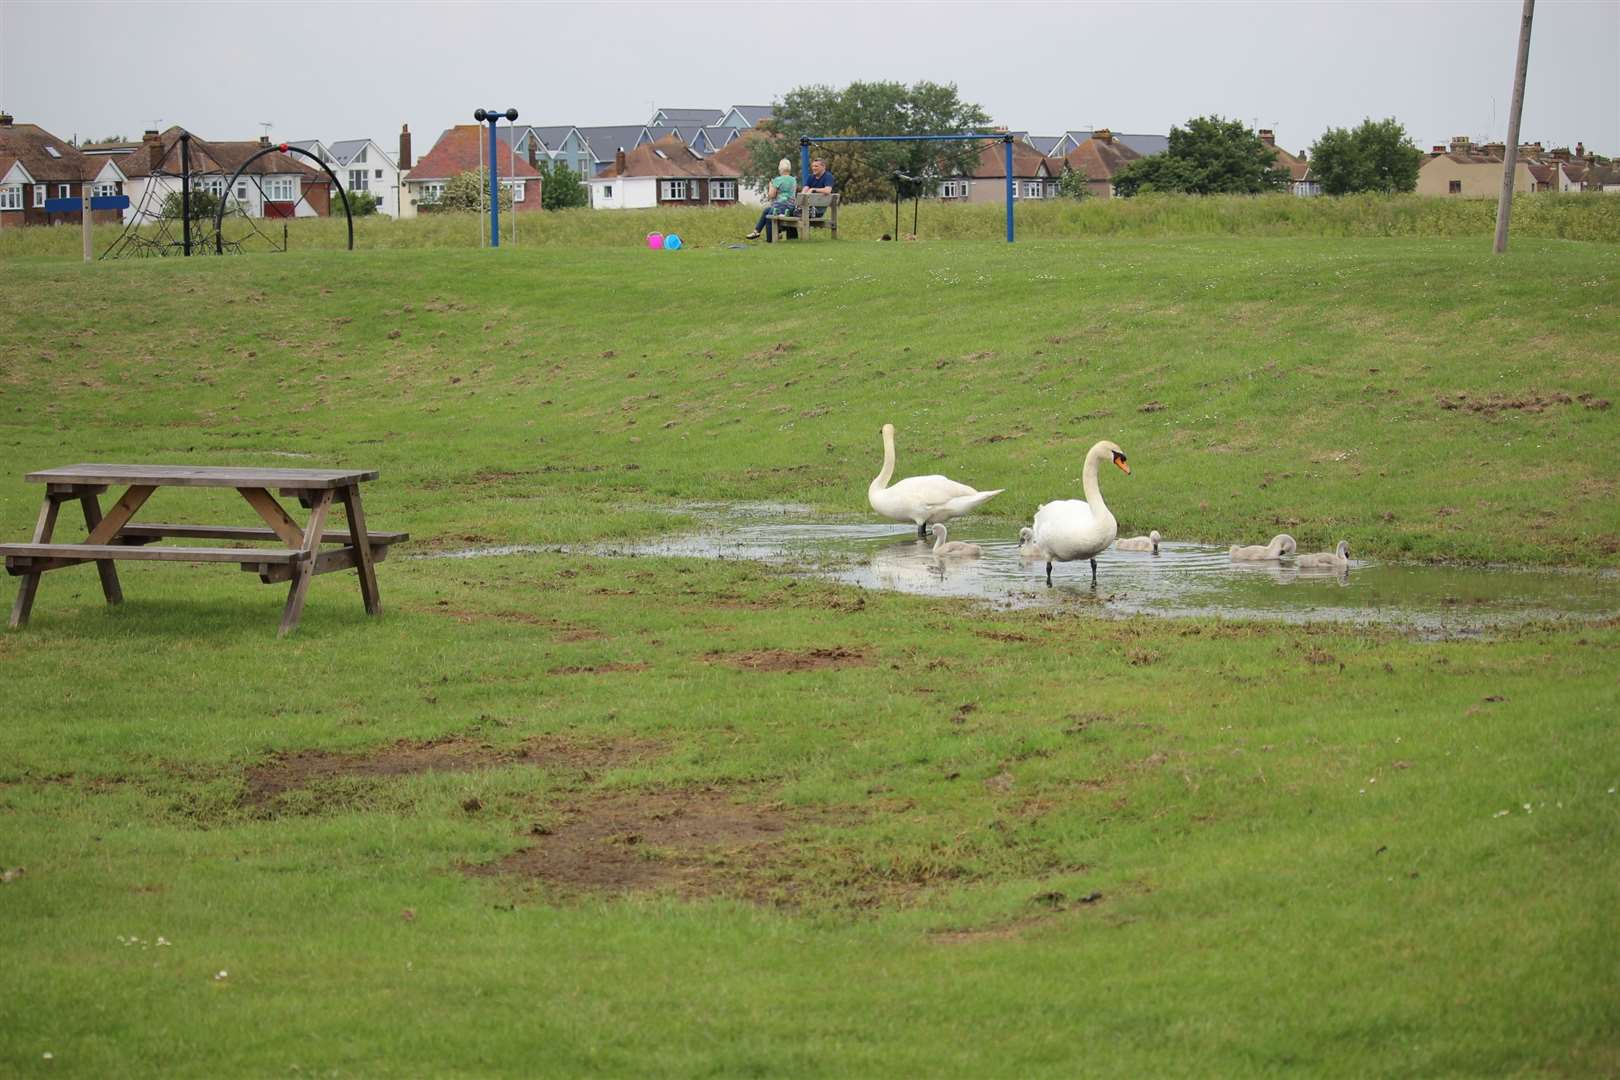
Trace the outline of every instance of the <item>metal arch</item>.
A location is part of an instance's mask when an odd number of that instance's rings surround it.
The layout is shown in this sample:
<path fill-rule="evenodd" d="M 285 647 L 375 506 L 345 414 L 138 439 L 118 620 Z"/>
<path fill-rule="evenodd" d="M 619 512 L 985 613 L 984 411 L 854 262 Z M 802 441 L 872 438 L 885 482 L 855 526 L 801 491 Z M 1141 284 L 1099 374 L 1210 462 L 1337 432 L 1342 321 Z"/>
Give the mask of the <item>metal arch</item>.
<path fill-rule="evenodd" d="M 348 230 L 348 250 L 354 250 L 354 232 L 352 215 L 346 190 L 328 164 L 317 156 L 301 148 L 285 144 L 278 144 L 261 149 L 243 162 L 227 183 L 216 212 L 214 227 L 217 254 L 223 254 L 222 223 L 226 203 L 235 188 L 235 183 L 252 163 L 264 156 L 274 152 L 299 154 L 312 160 L 328 175 L 343 200 Z"/>

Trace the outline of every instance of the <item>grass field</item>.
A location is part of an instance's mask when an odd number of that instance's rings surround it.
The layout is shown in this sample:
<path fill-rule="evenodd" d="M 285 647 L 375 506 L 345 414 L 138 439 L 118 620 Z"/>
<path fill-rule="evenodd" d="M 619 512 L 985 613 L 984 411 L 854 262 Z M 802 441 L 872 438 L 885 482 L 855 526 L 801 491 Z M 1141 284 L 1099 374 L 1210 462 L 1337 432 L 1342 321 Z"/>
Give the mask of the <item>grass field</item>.
<path fill-rule="evenodd" d="M 25 868 L 0 885 L 0 1072 L 157 1075 L 1256 1075 L 1614 1075 L 1620 1068 L 1620 997 L 1613 982 L 1620 892 L 1620 624 L 1528 627 L 1477 640 L 1435 642 L 1355 628 L 1092 617 L 1083 589 L 1060 611 L 1012 612 L 825 585 L 734 562 L 548 554 L 470 561 L 405 558 L 482 543 L 563 544 L 681 528 L 690 500 L 784 500 L 860 517 L 885 420 L 899 427 L 900 475 L 938 471 L 1005 492 L 963 535 L 1011 535 L 1041 501 L 1076 494 L 1081 456 L 1104 436 L 1126 448 L 1135 474 L 1103 481 L 1123 530 L 1223 543 L 1288 529 L 1313 551 L 1344 537 L 1370 557 L 1614 568 L 1619 550 L 1620 246 L 1521 236 L 1503 260 L 1472 239 L 1191 236 L 900 245 L 831 242 L 658 254 L 632 248 L 372 251 L 84 266 L 43 258 L 0 263 L 0 536 L 23 539 L 38 507 L 27 469 L 91 460 L 378 467 L 367 514 L 414 539 L 380 567 L 385 616 L 367 620 L 351 579 L 316 581 L 298 635 L 273 638 L 282 595 L 233 570 L 123 564 L 126 605 L 107 610 L 87 567 L 47 575 L 27 630 L 0 635 L 0 869 Z M 162 492 L 163 518 L 239 518 L 223 500 Z"/>

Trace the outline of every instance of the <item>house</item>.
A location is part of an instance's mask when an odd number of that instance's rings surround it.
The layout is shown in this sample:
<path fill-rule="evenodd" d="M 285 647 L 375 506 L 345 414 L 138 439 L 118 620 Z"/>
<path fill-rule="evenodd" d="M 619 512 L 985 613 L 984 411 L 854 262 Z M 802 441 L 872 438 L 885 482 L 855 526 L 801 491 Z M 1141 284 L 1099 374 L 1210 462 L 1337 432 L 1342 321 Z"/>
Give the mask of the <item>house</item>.
<path fill-rule="evenodd" d="M 330 180 L 324 172 L 287 153 L 271 153 L 255 159 L 236 181 L 229 202 L 250 217 L 278 218 L 328 216 L 330 201 Z M 144 222 L 160 218 L 165 198 L 182 190 L 182 154 L 179 140 L 185 130 L 175 125 L 162 133 L 148 129 L 137 149 L 109 157 L 127 176 L 125 191 L 132 203 L 124 213 L 125 222 Z M 255 141 L 212 141 L 191 134 L 189 154 L 192 190 L 224 198 L 228 182 L 245 163 L 272 145 L 264 135 Z"/>
<path fill-rule="evenodd" d="M 1418 194 L 1434 195 L 1499 196 L 1503 180 L 1504 146 L 1495 143 L 1476 148 L 1466 136 L 1456 136 L 1445 146 L 1435 146 L 1428 159 L 1420 165 L 1416 190 Z M 1513 189 L 1516 193 L 1533 191 L 1536 181 L 1529 170 L 1529 162 L 1520 159 L 1516 162 Z"/>
<path fill-rule="evenodd" d="M 1579 190 L 1578 186 L 1573 182 L 1565 171 L 1563 163 L 1556 160 L 1530 161 L 1527 166 L 1533 181 L 1532 192 L 1566 192 Z"/>
<path fill-rule="evenodd" d="M 15 123 L 13 116 L 0 112 L 0 228 L 65 223 L 82 223 L 82 211 L 52 212 L 45 210 L 48 199 L 82 198 L 86 184 L 90 185 L 92 195 L 121 195 L 127 178 L 113 158 L 89 156 L 36 125 Z M 118 210 L 91 211 L 92 222 L 115 224 L 121 219 Z"/>
<path fill-rule="evenodd" d="M 1164 135 L 1138 134 L 1113 132 L 1113 137 L 1143 157 L 1166 152 L 1169 147 L 1169 137 Z M 1090 139 L 1094 131 L 1066 131 L 1046 153 L 1048 157 L 1064 158 L 1081 144 Z"/>
<path fill-rule="evenodd" d="M 401 192 L 400 167 L 380 145 L 369 139 L 338 140 L 330 145 L 331 167 L 338 176 L 343 188 L 349 192 L 368 192 L 377 199 L 379 212 L 392 217 L 399 217 L 399 201 Z"/>
<path fill-rule="evenodd" d="M 321 161 L 330 165 L 334 160 L 330 148 L 320 140 L 303 140 L 299 141 L 289 141 L 287 145 L 301 150 L 317 158 Z"/>
<path fill-rule="evenodd" d="M 1261 143 L 1273 151 L 1276 165 L 1287 170 L 1290 175 L 1291 190 L 1295 195 L 1305 197 L 1317 196 L 1321 194 L 1321 183 L 1313 176 L 1308 162 L 1304 155 L 1296 156 L 1277 146 L 1272 129 L 1260 129 L 1257 133 Z"/>
<path fill-rule="evenodd" d="M 571 125 L 537 126 L 520 125 L 510 128 L 497 128 L 498 137 L 504 140 L 515 138 L 517 152 L 537 168 L 543 162 L 566 167 L 584 179 L 594 174 L 596 167 L 592 151 L 580 129 Z"/>
<path fill-rule="evenodd" d="M 678 134 L 687 146 L 694 151 L 705 156 L 717 152 L 727 146 L 741 134 L 741 129 L 722 126 L 704 127 L 700 126 L 674 125 L 675 126 L 651 128 L 649 133 L 656 139 L 670 133 Z"/>
<path fill-rule="evenodd" d="M 1050 156 L 1063 136 L 1039 136 L 1027 134 L 1023 137 L 1025 142 L 1044 156 Z"/>
<path fill-rule="evenodd" d="M 622 150 L 628 152 L 651 143 L 655 137 L 650 131 L 648 125 L 619 125 L 577 128 L 588 150 L 592 163 L 591 168 L 581 175 L 587 178 L 601 173 L 615 163 L 618 152 Z"/>
<path fill-rule="evenodd" d="M 645 126 L 649 128 L 683 126 L 719 126 L 728 114 L 727 110 L 696 108 L 674 108 L 672 109 L 658 109 Z"/>
<path fill-rule="evenodd" d="M 1142 159 L 1142 155 L 1116 138 L 1107 128 L 1094 131 L 1090 138 L 1080 143 L 1062 160 L 1062 171 L 1071 171 L 1085 176 L 1090 195 L 1100 198 L 1114 198 L 1113 177 L 1129 163 Z"/>
<path fill-rule="evenodd" d="M 422 208 L 434 206 L 443 194 L 447 182 L 467 172 L 483 174 L 488 162 L 487 125 L 475 123 L 457 125 L 443 132 L 432 148 L 402 177 L 403 193 L 400 211 L 402 217 L 414 217 Z M 523 156 L 502 147 L 497 153 L 497 169 L 501 183 L 512 195 L 514 212 L 541 211 L 541 178 L 537 169 Z M 402 149 L 402 157 L 409 156 Z"/>
<path fill-rule="evenodd" d="M 965 175 L 959 174 L 939 182 L 938 195 L 943 200 L 973 203 L 1004 203 L 1006 198 L 1005 144 L 1000 141 L 984 146 L 971 172 Z M 1051 198 L 1057 196 L 1057 182 L 1062 173 L 1062 163 L 1045 156 L 1026 142 L 1013 141 L 1014 198 L 1019 200 Z"/>
<path fill-rule="evenodd" d="M 763 122 L 773 117 L 773 107 L 768 105 L 733 105 L 719 122 L 719 126 L 736 128 L 740 130 L 756 127 Z"/>
<path fill-rule="evenodd" d="M 616 160 L 606 171 L 590 179 L 591 206 L 596 209 L 647 208 L 669 206 L 729 206 L 740 202 L 742 171 L 729 163 L 695 153 L 674 132 L 655 141 L 628 151 L 619 150 Z"/>

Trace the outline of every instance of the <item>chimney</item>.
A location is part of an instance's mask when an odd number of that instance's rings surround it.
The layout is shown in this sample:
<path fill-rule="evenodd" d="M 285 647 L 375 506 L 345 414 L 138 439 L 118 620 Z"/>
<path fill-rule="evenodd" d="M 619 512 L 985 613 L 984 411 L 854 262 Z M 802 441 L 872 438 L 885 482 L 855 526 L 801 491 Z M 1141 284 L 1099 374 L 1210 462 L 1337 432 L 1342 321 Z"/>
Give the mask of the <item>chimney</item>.
<path fill-rule="evenodd" d="M 10 113 L 0 112 L 0 127 L 9 127 L 13 125 L 13 117 Z"/>
<path fill-rule="evenodd" d="M 160 166 L 165 154 L 160 132 L 150 129 L 143 132 L 143 143 L 147 149 L 149 168 L 156 171 Z"/>
<path fill-rule="evenodd" d="M 1550 156 L 1554 159 L 1560 161 L 1567 162 L 1571 160 L 1571 152 L 1567 147 L 1556 149 L 1550 152 Z"/>
<path fill-rule="evenodd" d="M 528 139 L 527 150 L 527 155 L 529 163 L 532 167 L 538 169 L 539 165 L 538 156 L 538 140 L 532 137 Z"/>
<path fill-rule="evenodd" d="M 1431 147 L 1430 157 L 1436 157 L 1445 154 L 1447 151 L 1447 147 L 1443 145 L 1435 145 Z"/>
<path fill-rule="evenodd" d="M 1113 140 L 1112 130 L 1104 128 L 1094 130 L 1092 137 L 1097 140 L 1103 143 L 1111 143 Z"/>
<path fill-rule="evenodd" d="M 1275 146 L 1274 132 L 1270 129 L 1259 129 L 1258 134 L 1259 140 L 1266 146 L 1271 147 Z"/>
<path fill-rule="evenodd" d="M 1585 148 L 1583 143 L 1578 141 L 1574 153 L 1576 158 L 1584 160 L 1586 156 Z"/>
<path fill-rule="evenodd" d="M 616 175 L 624 175 L 627 167 L 626 156 L 625 150 L 622 147 L 617 150 L 615 158 L 615 165 Z"/>
<path fill-rule="evenodd" d="M 1454 153 L 1468 153 L 1471 148 L 1471 141 L 1467 136 L 1453 136 L 1450 142 L 1450 151 Z"/>
<path fill-rule="evenodd" d="M 399 139 L 398 169 L 403 172 L 410 169 L 412 165 L 412 142 L 408 124 L 403 124 Z"/>
<path fill-rule="evenodd" d="M 262 134 L 259 138 L 259 145 L 262 149 L 271 145 L 267 134 Z"/>
<path fill-rule="evenodd" d="M 1482 151 L 1488 156 L 1496 158 L 1498 160 L 1505 160 L 1505 143 L 1488 143 L 1481 147 Z"/>

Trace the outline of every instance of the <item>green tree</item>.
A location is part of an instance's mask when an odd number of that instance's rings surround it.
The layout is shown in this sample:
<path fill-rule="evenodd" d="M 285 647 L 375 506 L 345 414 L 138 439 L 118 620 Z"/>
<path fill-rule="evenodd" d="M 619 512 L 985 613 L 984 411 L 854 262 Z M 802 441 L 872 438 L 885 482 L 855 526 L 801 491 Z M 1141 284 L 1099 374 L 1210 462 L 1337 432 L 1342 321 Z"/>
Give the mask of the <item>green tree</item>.
<path fill-rule="evenodd" d="M 1290 182 L 1289 171 L 1277 165 L 1274 152 L 1240 122 L 1212 116 L 1190 119 L 1185 127 L 1172 128 L 1167 152 L 1135 161 L 1116 174 L 1113 181 L 1116 193 L 1127 197 L 1143 192 L 1182 192 L 1194 194 L 1259 193 L 1285 189 Z"/>
<path fill-rule="evenodd" d="M 840 90 L 820 84 L 792 89 L 773 105 L 773 117 L 757 129 L 763 136 L 752 147 L 747 179 L 760 190 L 776 174 L 779 159 L 786 157 L 798 175 L 800 135 L 908 135 L 984 131 L 990 118 L 978 105 L 962 101 L 955 85 L 923 81 L 910 85 L 897 82 L 854 82 Z M 826 159 L 845 201 L 887 200 L 893 197 L 893 173 L 937 177 L 971 171 L 979 156 L 979 143 L 833 143 L 813 151 Z"/>
<path fill-rule="evenodd" d="M 207 191 L 192 189 L 189 206 L 191 221 L 206 220 L 212 221 L 220 205 L 218 197 Z M 182 193 L 174 190 L 165 196 L 160 209 L 162 217 L 172 220 L 179 220 L 182 216 Z"/>
<path fill-rule="evenodd" d="M 542 161 L 537 167 L 542 177 L 542 207 L 547 210 L 555 210 L 587 206 L 589 202 L 589 191 L 578 174 L 561 162 Z"/>
<path fill-rule="evenodd" d="M 429 212 L 481 212 L 487 210 L 488 182 L 486 173 L 482 170 L 470 170 L 446 181 L 443 193 L 436 202 L 425 204 L 419 208 Z M 509 211 L 513 204 L 511 191 L 503 184 L 499 191 L 500 207 L 503 211 Z"/>
<path fill-rule="evenodd" d="M 1066 168 L 1058 179 L 1058 192 L 1061 197 L 1083 200 L 1092 196 L 1086 174 L 1072 168 Z"/>
<path fill-rule="evenodd" d="M 1312 146 L 1309 153 L 1313 173 L 1327 195 L 1338 195 L 1362 192 L 1393 193 L 1414 191 L 1416 187 L 1419 169 L 1424 159 L 1423 151 L 1413 144 L 1401 124 L 1391 117 L 1378 122 L 1368 118 L 1354 129 L 1330 128 Z"/>
<path fill-rule="evenodd" d="M 348 191 L 347 198 L 351 216 L 360 217 L 372 215 L 378 212 L 379 200 L 376 195 L 368 191 Z M 343 199 L 341 195 L 334 194 L 330 201 L 330 213 L 334 216 L 343 212 Z"/>

